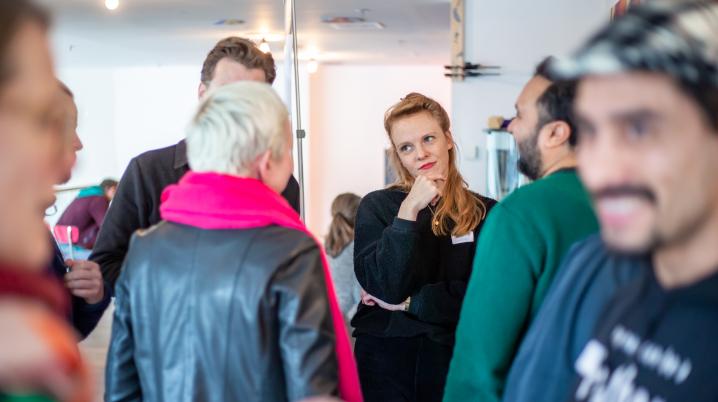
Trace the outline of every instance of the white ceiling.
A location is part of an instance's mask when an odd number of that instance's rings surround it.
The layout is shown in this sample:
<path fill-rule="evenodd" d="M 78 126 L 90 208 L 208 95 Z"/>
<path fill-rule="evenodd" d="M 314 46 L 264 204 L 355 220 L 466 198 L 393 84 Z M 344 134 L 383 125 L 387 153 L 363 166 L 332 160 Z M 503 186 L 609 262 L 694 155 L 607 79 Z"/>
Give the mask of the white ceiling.
<path fill-rule="evenodd" d="M 53 39 L 60 66 L 196 64 L 203 59 L 207 52 L 218 39 L 230 35 L 258 32 L 284 35 L 284 0 L 121 0 L 120 8 L 112 13 L 104 7 L 104 0 L 38 0 L 54 12 L 55 24 Z M 381 63 L 438 64 L 447 62 L 449 57 L 449 0 L 297 0 L 297 7 L 300 54 L 311 54 L 323 63 Z M 321 22 L 322 16 L 360 16 L 358 9 L 368 9 L 367 19 L 383 23 L 386 28 L 378 31 L 353 32 L 337 31 Z M 214 26 L 216 21 L 228 18 L 236 18 L 246 21 L 241 26 Z M 282 59 L 282 43 L 272 45 L 276 57 Z"/>

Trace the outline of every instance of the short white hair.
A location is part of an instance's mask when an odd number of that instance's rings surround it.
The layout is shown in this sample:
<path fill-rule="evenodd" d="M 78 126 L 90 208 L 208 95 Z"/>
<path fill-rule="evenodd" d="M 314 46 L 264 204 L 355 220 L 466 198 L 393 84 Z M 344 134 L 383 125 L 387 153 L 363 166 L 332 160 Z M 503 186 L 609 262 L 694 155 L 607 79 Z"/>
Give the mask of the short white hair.
<path fill-rule="evenodd" d="M 288 124 L 288 112 L 283 102 L 269 84 L 247 81 L 243 81 L 220 87 L 210 92 L 201 102 L 187 130 L 187 151 L 188 161 L 191 169 L 198 172 L 213 172 L 237 175 L 246 172 L 257 158 L 270 149 L 273 158 L 278 159 L 285 152 L 287 141 L 286 125 Z"/>

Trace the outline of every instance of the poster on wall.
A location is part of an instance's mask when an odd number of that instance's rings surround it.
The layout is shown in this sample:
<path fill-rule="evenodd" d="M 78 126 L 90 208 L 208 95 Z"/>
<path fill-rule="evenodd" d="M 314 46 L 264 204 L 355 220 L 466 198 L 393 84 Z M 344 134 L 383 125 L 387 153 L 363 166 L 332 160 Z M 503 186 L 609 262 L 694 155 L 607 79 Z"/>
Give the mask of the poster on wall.
<path fill-rule="evenodd" d="M 394 150 L 391 148 L 386 148 L 384 154 L 384 182 L 385 186 L 389 186 L 395 183 L 398 177 L 396 172 L 391 162 L 391 154 Z"/>
<path fill-rule="evenodd" d="M 612 20 L 626 13 L 628 9 L 629 9 L 633 6 L 640 4 L 642 0 L 619 0 L 611 9 L 611 20 Z"/>

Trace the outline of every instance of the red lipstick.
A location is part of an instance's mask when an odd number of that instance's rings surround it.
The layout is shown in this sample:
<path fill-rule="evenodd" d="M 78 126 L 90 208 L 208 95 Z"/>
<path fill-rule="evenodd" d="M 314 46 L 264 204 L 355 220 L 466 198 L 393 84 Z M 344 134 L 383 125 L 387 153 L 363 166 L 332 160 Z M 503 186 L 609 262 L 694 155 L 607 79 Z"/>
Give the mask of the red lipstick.
<path fill-rule="evenodd" d="M 430 169 L 435 166 L 436 162 L 431 162 L 423 165 L 418 169 L 421 170 L 426 170 Z"/>

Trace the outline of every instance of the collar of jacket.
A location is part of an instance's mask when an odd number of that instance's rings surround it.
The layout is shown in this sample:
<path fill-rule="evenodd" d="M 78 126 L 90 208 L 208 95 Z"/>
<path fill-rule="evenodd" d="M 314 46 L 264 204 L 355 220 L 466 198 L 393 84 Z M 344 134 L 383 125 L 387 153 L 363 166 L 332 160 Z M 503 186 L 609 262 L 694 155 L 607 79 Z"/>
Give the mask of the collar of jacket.
<path fill-rule="evenodd" d="M 175 148 L 174 163 L 173 167 L 176 169 L 180 169 L 184 167 L 188 166 L 187 149 L 186 141 L 184 139 L 177 143 Z"/>

